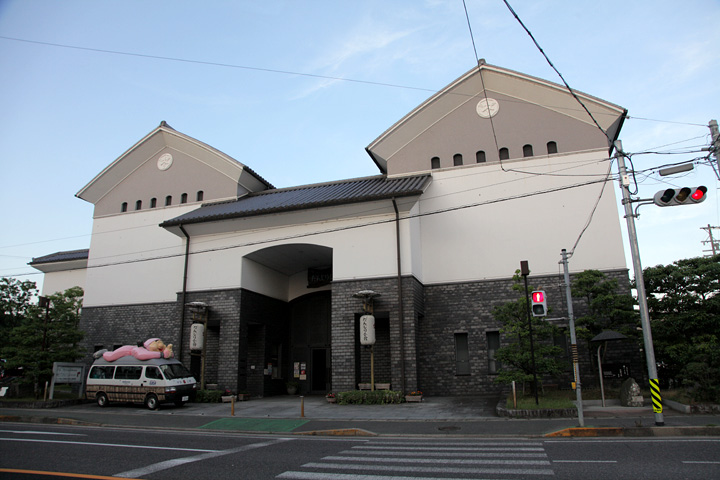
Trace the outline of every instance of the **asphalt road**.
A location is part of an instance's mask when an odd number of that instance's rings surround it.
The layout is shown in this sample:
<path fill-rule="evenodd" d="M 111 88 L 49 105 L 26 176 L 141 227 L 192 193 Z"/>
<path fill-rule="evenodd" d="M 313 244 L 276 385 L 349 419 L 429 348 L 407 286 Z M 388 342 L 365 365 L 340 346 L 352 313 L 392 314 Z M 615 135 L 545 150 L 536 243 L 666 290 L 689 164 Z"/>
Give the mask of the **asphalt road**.
<path fill-rule="evenodd" d="M 720 479 L 720 438 L 692 438 L 516 439 L 443 437 L 439 438 L 404 437 L 340 438 L 242 434 L 219 431 L 198 431 L 20 424 L 5 423 L 0 426 L 0 478 L 15 480 L 29 478 L 122 478 L 215 480 L 219 479 L 393 480 L 404 479 L 540 479 L 544 478 L 565 479 Z"/>

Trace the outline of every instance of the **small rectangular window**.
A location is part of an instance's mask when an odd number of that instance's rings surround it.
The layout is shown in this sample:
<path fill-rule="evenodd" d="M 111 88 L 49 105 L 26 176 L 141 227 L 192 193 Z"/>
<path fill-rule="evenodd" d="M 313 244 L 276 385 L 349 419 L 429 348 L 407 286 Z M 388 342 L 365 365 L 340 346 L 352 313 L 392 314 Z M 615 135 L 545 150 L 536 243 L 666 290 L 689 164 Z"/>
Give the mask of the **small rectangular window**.
<path fill-rule="evenodd" d="M 488 374 L 497 374 L 500 366 L 496 359 L 496 353 L 500 346 L 500 336 L 499 332 L 496 331 L 492 332 L 486 332 L 486 335 L 488 347 Z"/>
<path fill-rule="evenodd" d="M 455 346 L 456 368 L 456 375 L 470 375 L 470 360 L 468 340 L 468 333 L 455 333 Z"/>
<path fill-rule="evenodd" d="M 115 379 L 137 380 L 141 378 L 143 367 L 139 366 L 118 366 L 115 372 Z"/>

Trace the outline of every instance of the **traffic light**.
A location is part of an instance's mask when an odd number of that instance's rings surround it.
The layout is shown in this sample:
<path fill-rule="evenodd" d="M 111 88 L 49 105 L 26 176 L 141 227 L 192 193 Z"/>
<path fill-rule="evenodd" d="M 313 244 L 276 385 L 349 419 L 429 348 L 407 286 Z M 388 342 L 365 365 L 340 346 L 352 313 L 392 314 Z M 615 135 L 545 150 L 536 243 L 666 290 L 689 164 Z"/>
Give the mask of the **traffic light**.
<path fill-rule="evenodd" d="M 685 187 L 678 189 L 671 188 L 657 192 L 654 196 L 653 203 L 662 207 L 694 204 L 703 202 L 706 198 L 707 190 L 705 186 L 692 187 Z"/>
<path fill-rule="evenodd" d="M 547 305 L 545 293 L 544 291 L 533 291 L 531 295 L 532 303 L 531 307 L 531 311 L 533 316 L 547 316 Z"/>

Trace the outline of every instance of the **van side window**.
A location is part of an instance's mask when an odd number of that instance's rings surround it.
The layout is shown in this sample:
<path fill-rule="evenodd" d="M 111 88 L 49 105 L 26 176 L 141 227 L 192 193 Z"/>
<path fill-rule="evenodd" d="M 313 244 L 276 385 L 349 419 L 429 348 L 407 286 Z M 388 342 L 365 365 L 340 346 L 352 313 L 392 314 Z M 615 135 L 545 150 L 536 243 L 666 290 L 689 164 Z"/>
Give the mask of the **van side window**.
<path fill-rule="evenodd" d="M 115 375 L 115 379 L 121 379 L 136 380 L 140 379 L 142 372 L 143 366 L 118 366 Z"/>
<path fill-rule="evenodd" d="M 115 368 L 114 366 L 93 366 L 90 373 L 90 379 L 112 379 Z"/>
<path fill-rule="evenodd" d="M 158 368 L 154 366 L 147 366 L 146 369 L 145 374 L 146 378 L 151 379 L 155 379 L 162 380 L 163 378 L 159 368 Z"/>

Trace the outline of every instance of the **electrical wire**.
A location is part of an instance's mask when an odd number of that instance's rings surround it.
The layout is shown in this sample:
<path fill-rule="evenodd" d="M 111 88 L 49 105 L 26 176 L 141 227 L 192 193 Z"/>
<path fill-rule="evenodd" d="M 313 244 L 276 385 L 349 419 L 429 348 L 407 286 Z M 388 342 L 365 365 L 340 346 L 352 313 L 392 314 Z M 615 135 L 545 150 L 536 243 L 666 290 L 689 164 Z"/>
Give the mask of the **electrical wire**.
<path fill-rule="evenodd" d="M 396 221 L 394 217 L 389 219 L 378 220 L 315 231 L 276 237 L 269 239 L 238 243 L 221 247 L 210 248 L 190 252 L 190 255 L 196 255 L 240 248 L 267 244 L 327 234 L 392 223 Z M 474 208 L 527 198 L 569 190 L 607 181 L 607 178 L 588 180 L 588 181 L 541 190 L 479 202 L 451 207 L 428 212 L 419 213 L 405 217 L 401 220 L 407 220 L 438 215 L 470 208 Z M 76 269 L 68 269 L 68 271 L 75 270 L 98 268 L 147 262 L 182 257 L 185 253 L 171 253 L 149 257 L 90 265 Z"/>
<path fill-rule="evenodd" d="M 463 0 L 463 4 L 467 23 L 473 47 L 473 49 L 478 70 L 478 74 L 481 82 L 484 101 L 486 105 L 489 105 L 487 90 L 485 86 L 481 61 L 478 55 L 467 8 L 465 0 Z M 488 117 L 490 124 L 495 146 L 495 151 L 498 152 L 499 163 L 502 171 L 506 171 L 502 162 L 502 158 L 499 157 L 499 145 L 493 119 L 493 114 Z"/>
<path fill-rule="evenodd" d="M 557 74 L 560 78 L 565 86 L 578 103 L 580 104 L 596 126 L 605 136 L 608 140 L 608 144 L 612 144 L 613 140 L 609 136 L 606 131 L 599 124 L 595 118 L 585 105 L 580 99 L 575 92 L 569 85 L 557 68 L 556 68 L 532 34 L 519 17 L 507 0 L 502 0 L 513 15 L 530 37 L 537 48 L 550 66 Z"/>
<path fill-rule="evenodd" d="M 611 178 L 612 160 L 608 167 L 608 169 L 605 180 L 602 184 L 600 192 L 587 220 L 585 225 L 581 231 L 575 243 L 569 253 L 569 257 L 572 257 L 576 248 L 585 232 L 589 227 L 593 219 L 594 215 L 601 200 L 606 186 L 609 182 L 610 176 Z"/>

